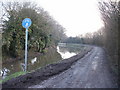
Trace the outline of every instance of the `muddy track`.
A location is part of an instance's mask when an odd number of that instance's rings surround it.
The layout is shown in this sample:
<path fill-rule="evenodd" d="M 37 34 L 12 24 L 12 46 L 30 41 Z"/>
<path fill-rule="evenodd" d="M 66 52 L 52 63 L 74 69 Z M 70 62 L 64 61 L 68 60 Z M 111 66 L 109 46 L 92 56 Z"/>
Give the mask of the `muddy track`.
<path fill-rule="evenodd" d="M 49 79 L 37 84 L 37 85 L 30 86 L 29 88 L 117 88 L 117 82 L 116 82 L 114 77 L 110 71 L 106 56 L 105 57 L 105 53 L 103 49 L 98 47 L 94 47 L 91 52 L 87 53 L 83 58 L 81 58 L 76 62 L 67 70 L 63 72 L 58 75 L 54 76 L 50 78 Z"/>
<path fill-rule="evenodd" d="M 14 78 L 2 84 L 2 88 L 26 88 L 37 84 L 42 82 L 43 81 L 48 79 L 53 76 L 57 75 L 69 69 L 71 66 L 72 65 L 77 61 L 82 58 L 89 52 L 91 52 L 92 48 L 93 47 L 90 47 L 80 52 L 79 54 L 67 59 L 59 61 L 59 62 L 52 64 L 50 64 L 46 66 L 31 73 L 29 73 L 25 75 L 20 76 L 16 78 Z"/>

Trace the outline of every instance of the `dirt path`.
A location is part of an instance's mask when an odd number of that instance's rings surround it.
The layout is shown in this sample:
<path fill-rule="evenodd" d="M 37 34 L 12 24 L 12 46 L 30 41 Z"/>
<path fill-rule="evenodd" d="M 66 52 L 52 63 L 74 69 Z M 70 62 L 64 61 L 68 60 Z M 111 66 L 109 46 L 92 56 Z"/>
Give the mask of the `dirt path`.
<path fill-rule="evenodd" d="M 28 88 L 30 86 L 38 84 L 45 80 L 46 80 L 53 76 L 60 74 L 60 73 L 66 71 L 64 70 L 68 70 L 71 66 L 72 65 L 81 58 L 83 58 L 86 54 L 92 50 L 92 47 L 90 46 L 86 46 L 86 48 L 82 49 L 80 53 L 72 57 L 62 60 L 59 61 L 52 64 L 47 65 L 34 71 L 30 73 L 28 73 L 24 75 L 22 75 L 18 77 L 14 78 L 3 83 L 2 84 L 2 88 Z"/>
<path fill-rule="evenodd" d="M 67 70 L 57 75 L 50 78 L 49 79 L 37 84 L 37 85 L 30 86 L 29 88 L 113 88 L 117 87 L 116 81 L 115 83 L 114 81 L 114 77 L 113 79 L 111 72 L 110 73 L 106 58 L 104 51 L 100 48 L 98 47 L 94 47 L 92 50 L 92 51 L 87 54 L 81 59 L 80 59 L 73 65 Z"/>

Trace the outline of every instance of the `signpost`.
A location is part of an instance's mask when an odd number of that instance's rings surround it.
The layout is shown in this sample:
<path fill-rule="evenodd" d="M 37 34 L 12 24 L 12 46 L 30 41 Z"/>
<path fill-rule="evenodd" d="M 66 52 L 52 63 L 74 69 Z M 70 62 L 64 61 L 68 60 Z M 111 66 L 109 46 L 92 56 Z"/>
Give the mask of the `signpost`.
<path fill-rule="evenodd" d="M 25 29 L 26 27 L 26 34 L 25 47 L 25 73 L 27 70 L 27 47 L 28 35 L 28 28 L 31 26 L 32 22 L 30 18 L 26 18 L 22 21 L 22 25 Z"/>

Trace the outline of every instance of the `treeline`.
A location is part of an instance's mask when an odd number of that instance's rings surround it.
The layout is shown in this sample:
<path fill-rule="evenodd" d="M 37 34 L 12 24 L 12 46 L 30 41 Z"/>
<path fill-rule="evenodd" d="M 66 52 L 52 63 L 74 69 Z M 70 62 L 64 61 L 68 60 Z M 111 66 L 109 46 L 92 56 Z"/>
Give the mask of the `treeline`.
<path fill-rule="evenodd" d="M 99 2 L 99 7 L 102 17 L 103 22 L 104 20 L 104 27 L 103 32 L 102 36 L 103 34 L 103 40 L 102 38 L 103 43 L 103 47 L 104 46 L 106 50 L 109 55 L 110 59 L 109 59 L 111 63 L 111 66 L 112 64 L 114 70 L 115 70 L 114 68 L 116 68 L 116 73 L 118 73 L 118 55 L 119 57 L 118 52 L 118 46 L 119 48 L 118 43 L 119 39 L 118 35 L 119 36 L 118 32 L 120 32 L 120 31 L 118 27 L 120 26 L 120 23 L 118 21 L 120 17 L 119 14 L 120 16 L 120 0 L 119 2 L 115 2 L 111 0 L 112 1 L 106 2 Z"/>
<path fill-rule="evenodd" d="M 84 44 L 88 44 L 100 46 L 103 46 L 103 43 L 106 41 L 103 42 L 104 37 L 103 32 L 104 27 L 101 28 L 101 29 L 93 33 L 86 33 L 85 35 L 81 35 L 74 37 L 69 37 L 61 41 L 63 43 L 73 43 Z"/>
<path fill-rule="evenodd" d="M 59 41 L 66 37 L 66 36 L 64 33 L 65 28 L 64 28 L 49 15 L 48 12 L 44 11 L 44 9 L 40 7 L 37 7 L 37 4 L 32 3 L 28 2 L 21 3 L 15 2 L 8 2 L 10 3 L 2 4 L 2 5 L 4 9 L 3 24 L 2 29 L 3 27 L 2 40 L 3 38 L 2 49 L 2 53 L 3 57 L 7 55 L 11 57 L 16 57 L 24 53 L 21 53 L 22 49 L 23 51 L 25 47 L 25 30 L 22 26 L 22 20 L 26 18 L 30 18 L 32 20 L 32 24 L 29 29 L 28 32 L 28 50 L 30 50 L 38 52 L 44 52 L 45 48 L 46 48 L 52 45 L 56 45 Z"/>
<path fill-rule="evenodd" d="M 69 37 L 61 41 L 63 43 L 73 43 L 84 44 L 88 44 L 102 46 L 103 44 L 102 39 L 104 38 L 102 32 L 103 34 L 102 30 L 103 32 L 103 28 L 102 28 L 96 32 L 92 33 L 86 33 L 85 35 L 81 35 L 74 37 Z"/>
<path fill-rule="evenodd" d="M 88 33 L 83 36 L 84 35 L 80 35 L 79 37 L 72 38 L 70 37 L 64 41 L 62 42 L 66 42 L 71 43 L 73 42 L 78 43 L 88 44 L 100 46 L 104 47 L 109 56 L 109 61 L 111 65 L 113 70 L 117 70 L 114 72 L 118 73 L 118 57 L 120 54 L 120 43 L 119 39 L 120 31 L 120 1 L 118 2 L 109 1 L 109 2 L 102 1 L 98 3 L 98 6 L 102 17 L 101 17 L 104 23 L 104 27 L 103 27 L 99 30 L 96 32 L 92 33 Z M 119 70 L 120 72 L 120 67 Z"/>
<path fill-rule="evenodd" d="M 64 43 L 83 43 L 82 40 L 82 38 L 76 37 L 67 37 L 69 38 L 66 38 L 60 42 Z"/>

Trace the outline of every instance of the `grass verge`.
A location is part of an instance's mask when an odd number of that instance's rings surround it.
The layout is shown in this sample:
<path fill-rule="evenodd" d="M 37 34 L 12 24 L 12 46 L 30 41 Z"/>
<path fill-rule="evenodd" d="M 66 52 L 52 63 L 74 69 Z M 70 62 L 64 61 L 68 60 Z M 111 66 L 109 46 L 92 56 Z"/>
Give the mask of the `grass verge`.
<path fill-rule="evenodd" d="M 0 80 L 0 83 L 6 82 L 6 81 L 19 76 L 26 74 L 26 72 L 20 71 L 21 72 L 17 72 L 13 74 L 12 73 L 9 77 L 8 75 L 5 79 Z"/>

